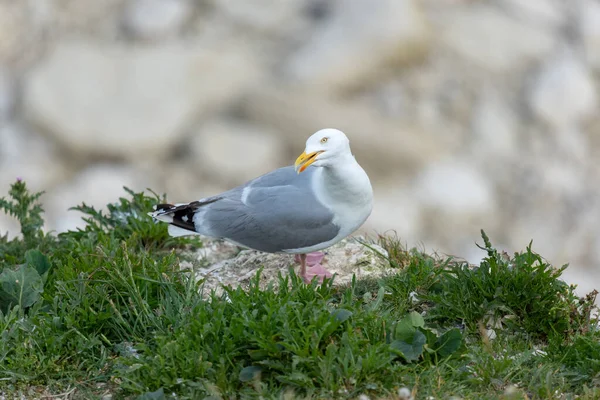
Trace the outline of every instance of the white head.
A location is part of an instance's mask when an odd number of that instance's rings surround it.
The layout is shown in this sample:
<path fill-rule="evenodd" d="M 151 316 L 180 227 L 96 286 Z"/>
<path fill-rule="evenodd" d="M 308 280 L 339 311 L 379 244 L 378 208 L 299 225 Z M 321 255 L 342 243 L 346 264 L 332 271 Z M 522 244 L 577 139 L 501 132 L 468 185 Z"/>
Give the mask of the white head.
<path fill-rule="evenodd" d="M 310 136 L 307 140 L 305 150 L 296 160 L 295 167 L 298 173 L 303 172 L 308 166 L 312 165 L 316 167 L 326 167 L 334 164 L 340 157 L 347 156 L 352 156 L 348 139 L 342 131 L 335 129 L 322 129 Z"/>

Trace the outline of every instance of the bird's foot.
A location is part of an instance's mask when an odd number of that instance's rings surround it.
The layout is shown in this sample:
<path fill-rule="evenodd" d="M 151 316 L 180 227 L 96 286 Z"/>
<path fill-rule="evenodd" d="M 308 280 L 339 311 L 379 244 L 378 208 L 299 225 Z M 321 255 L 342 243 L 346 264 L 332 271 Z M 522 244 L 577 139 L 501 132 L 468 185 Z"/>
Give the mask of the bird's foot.
<path fill-rule="evenodd" d="M 307 268 L 305 274 L 301 276 L 305 283 L 312 283 L 313 278 L 317 277 L 318 283 L 322 284 L 325 278 L 331 278 L 332 276 L 331 272 L 324 268 L 321 264 L 317 264 Z"/>
<path fill-rule="evenodd" d="M 310 283 L 316 276 L 319 283 L 323 282 L 324 278 L 331 278 L 332 276 L 331 272 L 324 268 L 321 264 L 324 257 L 324 252 L 313 252 L 305 255 L 305 261 L 306 267 L 305 272 L 300 274 L 305 283 Z M 296 255 L 295 258 L 296 261 L 302 263 L 301 255 Z"/>

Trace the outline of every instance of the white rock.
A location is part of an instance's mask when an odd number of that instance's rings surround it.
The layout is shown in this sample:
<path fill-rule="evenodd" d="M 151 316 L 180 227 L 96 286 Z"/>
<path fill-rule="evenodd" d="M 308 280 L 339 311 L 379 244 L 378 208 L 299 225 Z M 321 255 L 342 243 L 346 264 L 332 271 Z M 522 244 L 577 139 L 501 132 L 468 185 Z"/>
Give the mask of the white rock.
<path fill-rule="evenodd" d="M 311 38 L 291 59 L 286 68 L 288 76 L 297 83 L 308 84 L 316 88 L 339 89 L 356 86 L 376 76 L 381 69 L 392 63 L 412 58 L 422 53 L 428 40 L 428 27 L 422 14 L 419 2 L 415 0 L 347 0 L 340 3 L 338 8 L 327 22 L 317 28 Z"/>
<path fill-rule="evenodd" d="M 8 238 L 11 239 L 20 236 L 20 225 L 16 219 L 3 213 L 3 211 L 0 211 L 0 236 L 8 235 Z M 2 193 L 1 197 L 7 196 L 7 193 Z"/>
<path fill-rule="evenodd" d="M 413 399 L 411 390 L 406 387 L 401 387 L 403 388 L 398 389 L 398 396 L 399 400 L 411 400 Z"/>
<path fill-rule="evenodd" d="M 475 139 L 473 142 L 474 151 L 483 157 L 508 156 L 517 149 L 517 143 L 518 121 L 517 123 L 515 112 L 508 107 L 507 102 L 502 100 L 496 91 L 486 90 L 479 101 L 473 114 L 472 129 Z"/>
<path fill-rule="evenodd" d="M 257 80 L 256 63 L 241 49 L 222 49 L 214 51 L 187 45 L 169 44 L 151 47 L 130 47 L 78 41 L 64 41 L 32 72 L 25 88 L 25 110 L 31 120 L 49 132 L 72 151 L 87 154 L 145 158 L 163 156 L 176 147 L 188 127 L 194 120 L 224 107 Z"/>
<path fill-rule="evenodd" d="M 397 182 L 388 179 L 387 181 L 379 182 L 373 184 L 376 197 L 371 214 L 361 230 L 368 233 L 376 232 L 379 234 L 389 234 L 391 229 L 402 240 L 414 240 L 414 234 L 418 231 L 421 212 L 420 207 L 413 195 L 412 188 L 401 185 Z"/>
<path fill-rule="evenodd" d="M 577 161 L 582 166 L 588 161 L 591 147 L 588 133 L 575 125 L 572 126 L 555 131 L 554 133 L 556 140 L 557 153 L 572 160 Z"/>
<path fill-rule="evenodd" d="M 21 59 L 23 53 L 27 53 L 27 48 L 30 43 L 30 38 L 37 37 L 35 30 L 32 26 L 27 4 L 23 1 L 5 1 L 0 3 L 0 59 L 4 62 L 12 62 Z"/>
<path fill-rule="evenodd" d="M 528 99 L 531 108 L 537 117 L 555 128 L 563 129 L 597 112 L 598 100 L 593 79 L 588 69 L 575 55 L 565 51 L 557 57 L 550 60 L 542 69 L 539 74 Z"/>
<path fill-rule="evenodd" d="M 221 193 L 232 188 L 224 183 L 208 179 L 199 168 L 196 162 L 190 161 L 186 159 L 179 162 L 165 164 L 163 168 L 154 169 L 151 173 L 153 177 L 157 182 L 157 193 L 166 193 L 168 202 L 173 203 L 187 202 L 214 195 Z"/>
<path fill-rule="evenodd" d="M 199 172 L 204 171 L 206 175 L 223 184 L 238 185 L 256 177 L 280 167 L 293 164 L 293 158 L 286 159 L 285 143 L 278 133 L 257 125 L 223 121 L 217 120 L 202 126 L 197 134 L 193 139 L 189 147 L 192 152 L 192 156 L 198 167 Z"/>
<path fill-rule="evenodd" d="M 216 247 L 223 253 L 211 252 L 210 257 L 214 263 L 196 271 L 196 279 L 204 279 L 204 293 L 208 295 L 213 288 L 221 293 L 220 285 L 230 285 L 234 288 L 247 285 L 249 280 L 255 277 L 258 270 L 262 268 L 261 287 L 265 288 L 270 281 L 276 283 L 278 274 L 287 275 L 288 269 L 293 267 L 298 274 L 299 265 L 294 260 L 294 255 L 264 253 L 252 250 L 243 250 L 233 257 L 231 246 L 227 244 Z M 385 259 L 387 252 L 383 248 L 375 244 L 370 244 L 371 249 L 360 243 L 365 239 L 359 236 L 345 239 L 324 251 L 326 255 L 321 264 L 335 276 L 334 285 L 349 285 L 355 275 L 357 279 L 369 277 L 375 278 L 394 272 Z M 204 243 L 211 247 L 212 239 L 205 238 Z M 201 256 L 207 253 L 201 249 L 196 255 Z M 185 263 L 181 268 L 189 268 L 189 264 Z"/>
<path fill-rule="evenodd" d="M 302 12 L 307 5 L 306 0 L 288 0 L 284 1 L 258 0 L 247 0 L 243 1 L 231 0 L 214 0 L 213 3 L 226 19 L 232 20 L 244 26 L 256 29 L 263 32 L 277 35 L 283 33 L 294 31 L 296 29 L 303 27 Z"/>
<path fill-rule="evenodd" d="M 555 0 L 529 0 L 525 1 L 517 0 L 501 0 L 501 4 L 508 6 L 510 13 L 525 21 L 530 21 L 534 23 L 547 25 L 554 28 L 559 27 L 564 24 L 568 14 L 561 6 L 560 2 Z"/>
<path fill-rule="evenodd" d="M 587 59 L 595 68 L 600 70 L 600 3 L 595 0 L 581 0 L 579 3 L 579 13 L 580 19 L 579 26 L 582 36 Z"/>
<path fill-rule="evenodd" d="M 191 13 L 191 4 L 189 0 L 136 0 L 129 3 L 124 16 L 124 26 L 137 37 L 148 39 L 163 39 L 176 35 Z"/>
<path fill-rule="evenodd" d="M 553 32 L 522 22 L 503 14 L 496 9 L 485 5 L 474 4 L 468 7 L 455 7 L 447 11 L 440 20 L 441 28 L 438 34 L 443 43 L 467 60 L 493 72 L 507 72 L 549 54 L 554 47 L 555 39 Z"/>
<path fill-rule="evenodd" d="M 0 125 L 9 118 L 13 110 L 14 105 L 15 101 L 15 84 L 11 75 L 5 70 L 0 66 Z"/>
<path fill-rule="evenodd" d="M 85 169 L 67 183 L 58 186 L 49 191 L 45 199 L 48 215 L 52 217 L 48 221 L 49 226 L 59 232 L 74 229 L 85 225 L 81 218 L 81 214 L 75 211 L 67 211 L 71 207 L 79 205 L 83 202 L 98 209 L 105 209 L 106 204 L 118 202 L 119 197 L 130 197 L 122 188 L 125 186 L 137 192 L 153 187 L 152 178 L 148 175 L 144 175 L 129 167 L 104 164 L 98 164 Z"/>
<path fill-rule="evenodd" d="M 494 206 L 493 189 L 488 179 L 479 172 L 475 166 L 461 161 L 453 161 L 449 160 L 429 165 L 417 178 L 415 192 L 416 197 L 423 206 L 455 214 L 474 214 L 490 212 Z"/>
<path fill-rule="evenodd" d="M 52 143 L 46 138 L 28 131 L 23 126 L 15 124 L 5 124 L 4 126 L 0 125 L 0 194 L 8 192 L 10 186 L 18 177 L 24 180 L 31 191 L 41 191 L 46 190 L 64 178 L 66 174 L 66 168 L 60 161 L 60 157 Z"/>
<path fill-rule="evenodd" d="M 548 156 L 543 165 L 545 167 L 540 169 L 540 183 L 543 189 L 546 193 L 550 192 L 554 198 L 555 195 L 561 196 L 565 195 L 574 196 L 582 195 L 586 189 L 589 182 L 583 173 L 579 165 L 573 163 L 567 162 L 563 159 L 552 159 Z"/>

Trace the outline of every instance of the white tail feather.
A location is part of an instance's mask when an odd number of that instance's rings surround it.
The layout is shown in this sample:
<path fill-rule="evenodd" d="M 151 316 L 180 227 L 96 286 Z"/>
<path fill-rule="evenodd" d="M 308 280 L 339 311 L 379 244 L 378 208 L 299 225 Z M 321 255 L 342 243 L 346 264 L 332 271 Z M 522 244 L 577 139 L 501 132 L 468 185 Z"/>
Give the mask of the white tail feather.
<path fill-rule="evenodd" d="M 174 225 L 169 225 L 168 227 L 168 231 L 169 235 L 173 237 L 177 237 L 193 235 L 198 235 L 198 233 L 196 232 L 181 228 Z"/>
<path fill-rule="evenodd" d="M 167 212 L 167 213 L 163 211 L 156 211 L 154 212 L 149 212 L 148 215 L 157 220 L 169 223 L 173 223 L 173 218 L 171 214 Z"/>

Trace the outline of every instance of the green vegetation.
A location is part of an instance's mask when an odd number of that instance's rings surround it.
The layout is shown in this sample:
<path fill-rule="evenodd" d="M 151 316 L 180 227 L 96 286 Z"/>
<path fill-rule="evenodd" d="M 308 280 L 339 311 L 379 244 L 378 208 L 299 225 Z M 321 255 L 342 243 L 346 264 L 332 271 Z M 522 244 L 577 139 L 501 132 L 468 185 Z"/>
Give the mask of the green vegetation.
<path fill-rule="evenodd" d="M 134 193 L 126 189 L 128 196 L 109 206 L 106 215 L 84 204 L 74 208 L 86 215 L 87 228 L 55 235 L 43 233 L 43 210 L 38 203 L 41 194 L 29 194 L 24 181 L 14 183 L 7 198 L 0 199 L 0 208 L 20 221 L 22 238 L 0 237 L 0 396 L 33 398 L 51 394 L 83 399 L 100 398 L 109 392 L 114 398 L 151 399 L 176 398 L 356 398 L 363 394 L 376 398 L 397 398 L 399 388 L 409 388 L 416 398 L 556 398 L 600 399 L 600 335 L 595 314 L 595 292 L 581 299 L 559 278 L 565 267 L 556 270 L 528 246 L 524 252 L 510 256 L 495 249 L 482 231 L 486 258 L 476 267 L 451 259 L 441 259 L 402 247 L 396 237 L 381 237 L 378 241 L 390 255 L 381 258 L 398 272 L 379 279 L 356 280 L 344 288 L 330 282 L 306 285 L 296 275 L 279 276 L 277 284 L 261 290 L 258 274 L 247 289 L 226 287 L 224 294 L 206 293 L 190 272 L 180 268 L 179 261 L 188 250 L 202 245 L 197 239 L 170 239 L 164 224 L 155 224 L 146 213 L 163 200 L 155 194 Z"/>

